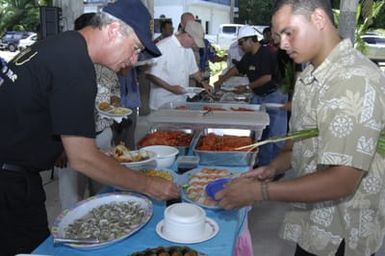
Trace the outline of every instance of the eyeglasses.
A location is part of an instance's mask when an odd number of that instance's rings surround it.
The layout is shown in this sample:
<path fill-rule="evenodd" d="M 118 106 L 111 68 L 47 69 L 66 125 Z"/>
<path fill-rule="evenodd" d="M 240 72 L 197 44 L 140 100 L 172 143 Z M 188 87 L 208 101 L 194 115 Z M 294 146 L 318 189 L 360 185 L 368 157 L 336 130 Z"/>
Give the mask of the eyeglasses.
<path fill-rule="evenodd" d="M 144 46 L 139 46 L 135 45 L 134 48 L 134 50 L 136 54 L 139 54 L 146 49 L 145 48 Z"/>

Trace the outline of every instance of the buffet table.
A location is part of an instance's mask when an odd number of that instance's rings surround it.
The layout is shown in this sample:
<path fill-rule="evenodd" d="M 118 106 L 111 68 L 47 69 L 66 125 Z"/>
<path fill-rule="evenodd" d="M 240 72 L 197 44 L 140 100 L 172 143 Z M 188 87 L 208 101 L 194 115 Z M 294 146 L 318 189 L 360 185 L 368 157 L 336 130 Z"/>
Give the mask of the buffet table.
<path fill-rule="evenodd" d="M 245 208 L 237 210 L 227 211 L 219 209 L 205 209 L 207 217 L 215 221 L 219 227 L 219 232 L 212 238 L 204 242 L 192 244 L 176 244 L 163 239 L 156 233 L 156 226 L 162 220 L 166 206 L 164 202 L 153 201 L 153 214 L 149 222 L 135 233 L 120 241 L 101 248 L 89 249 L 77 249 L 64 245 L 54 245 L 52 235 L 44 241 L 33 253 L 47 255 L 101 255 L 128 256 L 135 252 L 142 251 L 148 248 L 165 247 L 176 245 L 185 245 L 207 255 L 233 256 L 236 249 L 238 238 L 242 235 L 240 241 L 244 238 L 248 210 Z M 228 129 L 228 131 L 223 130 L 221 134 L 229 133 L 235 135 L 246 136 L 239 129 L 245 129 L 249 132 L 247 136 L 254 134 L 252 139 L 259 140 L 263 130 L 269 122 L 269 118 L 265 111 L 257 105 L 240 104 L 224 105 L 208 104 L 208 111 L 204 109 L 207 105 L 188 103 L 183 106 L 171 105 L 166 108 L 151 113 L 148 120 L 158 128 L 167 127 L 175 127 L 182 130 L 186 128 L 191 129 L 193 138 L 190 146 L 185 148 L 187 152 L 181 151 L 181 155 L 192 155 L 198 138 L 194 134 L 200 135 L 205 131 L 210 132 L 208 128 Z M 233 173 L 245 172 L 253 165 L 255 153 L 234 151 L 227 152 L 195 151 L 200 154 L 201 162 L 200 168 L 205 166 L 209 168 L 218 168 L 226 169 Z M 176 174 L 174 181 L 178 184 L 184 185 L 186 176 Z M 229 156 L 236 156 L 237 160 L 249 157 L 250 161 L 240 163 L 234 160 Z M 106 192 L 119 191 L 112 188 L 107 188 Z M 214 156 L 209 163 L 205 157 Z M 175 162 L 171 169 L 176 170 Z M 217 110 L 223 108 L 228 111 Z M 240 255 L 246 255 L 242 251 Z M 253 255 L 250 251 L 247 255 Z M 228 165 L 226 166 L 215 166 L 217 165 Z"/>
<path fill-rule="evenodd" d="M 163 218 L 163 212 L 166 206 L 164 202 L 153 201 L 153 215 L 149 222 L 141 229 L 127 238 L 123 240 L 105 247 L 97 249 L 76 249 L 63 245 L 54 245 L 52 236 L 46 239 L 32 254 L 57 255 L 69 255 L 73 256 L 80 255 L 121 255 L 127 256 L 134 252 L 143 250 L 147 248 L 152 248 L 162 246 L 180 245 L 165 240 L 159 237 L 156 232 L 156 226 Z M 243 209 L 230 211 L 205 209 L 208 217 L 216 221 L 219 227 L 219 231 L 217 235 L 211 239 L 202 243 L 192 244 L 186 244 L 190 247 L 208 255 L 218 255 L 219 251 L 221 256 L 232 256 L 235 248 L 237 239 L 242 229 L 245 220 L 247 216 L 247 210 Z M 248 167 L 217 167 L 220 168 L 226 168 L 234 172 L 244 172 L 248 170 Z M 119 191 L 109 187 L 106 192 Z"/>

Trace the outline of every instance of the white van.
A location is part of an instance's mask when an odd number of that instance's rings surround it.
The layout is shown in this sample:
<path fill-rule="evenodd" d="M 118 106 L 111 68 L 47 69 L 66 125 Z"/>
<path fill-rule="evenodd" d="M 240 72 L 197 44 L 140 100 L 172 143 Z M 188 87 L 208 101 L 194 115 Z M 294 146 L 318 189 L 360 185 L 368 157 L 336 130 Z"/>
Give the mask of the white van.
<path fill-rule="evenodd" d="M 217 43 L 221 49 L 225 50 L 229 50 L 228 49 L 233 42 L 237 39 L 238 32 L 240 28 L 244 26 L 245 25 L 239 24 L 221 24 L 217 35 Z M 262 33 L 264 28 L 268 26 L 257 26 L 251 25 L 256 29 L 258 40 L 261 40 L 263 37 Z"/>
<path fill-rule="evenodd" d="M 221 49 L 227 50 L 233 41 L 236 40 L 239 29 L 240 28 L 245 25 L 239 24 L 221 24 L 218 31 L 217 36 L 217 43 Z"/>

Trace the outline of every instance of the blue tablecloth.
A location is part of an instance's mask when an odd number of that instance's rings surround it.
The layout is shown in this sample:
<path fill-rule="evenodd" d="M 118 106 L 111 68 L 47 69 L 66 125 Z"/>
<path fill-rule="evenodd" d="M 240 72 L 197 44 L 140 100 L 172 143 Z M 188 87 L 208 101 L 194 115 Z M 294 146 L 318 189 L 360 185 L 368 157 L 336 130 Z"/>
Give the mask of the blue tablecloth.
<path fill-rule="evenodd" d="M 167 241 L 159 237 L 155 231 L 157 223 L 163 219 L 163 213 L 166 206 L 164 202 L 153 201 L 153 215 L 149 222 L 140 230 L 128 238 L 116 243 L 103 248 L 88 250 L 84 250 L 76 249 L 62 245 L 54 245 L 52 236 L 46 239 L 39 247 L 34 250 L 33 254 L 58 255 L 69 255 L 73 256 L 90 255 L 112 255 L 117 256 L 122 255 L 126 256 L 131 253 L 153 247 L 178 245 Z M 219 227 L 219 232 L 215 237 L 207 241 L 200 243 L 187 245 L 190 247 L 209 255 L 231 256 L 235 247 L 237 239 L 242 229 L 243 224 L 247 215 L 246 209 L 228 211 L 222 210 L 212 210 L 206 209 L 206 215 L 216 221 Z M 245 167 L 223 167 L 235 172 L 243 172 L 248 169 Z"/>

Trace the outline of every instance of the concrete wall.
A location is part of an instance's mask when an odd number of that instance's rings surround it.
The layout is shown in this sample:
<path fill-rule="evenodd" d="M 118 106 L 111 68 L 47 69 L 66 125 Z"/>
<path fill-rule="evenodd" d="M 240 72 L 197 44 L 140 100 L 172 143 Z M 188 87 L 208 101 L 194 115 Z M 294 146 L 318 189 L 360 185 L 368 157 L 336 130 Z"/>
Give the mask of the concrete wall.
<path fill-rule="evenodd" d="M 73 30 L 74 24 L 74 20 L 81 15 L 84 11 L 84 6 L 83 1 L 75 0 L 54 0 L 53 2 L 53 6 L 61 7 L 62 11 L 62 23 L 63 31 L 69 30 Z"/>
<path fill-rule="evenodd" d="M 230 23 L 230 6 L 223 5 L 204 1 L 195 0 L 191 1 L 183 0 L 156 0 L 154 4 L 154 17 L 159 18 L 161 14 L 172 19 L 174 26 L 176 30 L 180 21 L 180 17 L 183 12 L 191 12 L 200 19 L 205 30 L 206 34 L 216 34 L 218 30 L 220 24 L 225 23 Z M 206 23 L 208 23 L 207 30 L 206 27 Z"/>

